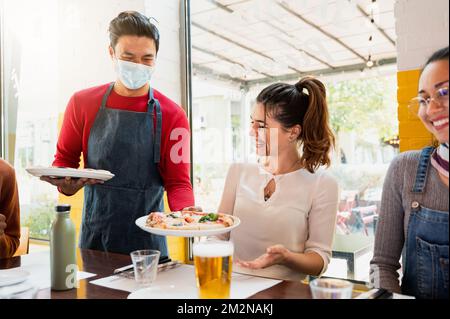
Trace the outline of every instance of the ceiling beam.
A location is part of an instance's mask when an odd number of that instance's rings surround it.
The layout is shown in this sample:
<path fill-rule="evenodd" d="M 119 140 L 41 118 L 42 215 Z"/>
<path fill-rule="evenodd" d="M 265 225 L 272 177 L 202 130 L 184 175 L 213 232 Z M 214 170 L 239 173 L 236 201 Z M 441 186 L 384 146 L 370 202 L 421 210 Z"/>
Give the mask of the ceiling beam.
<path fill-rule="evenodd" d="M 240 62 L 231 59 L 225 56 L 209 50 L 193 45 L 192 48 L 205 54 L 207 54 L 215 57 L 221 60 L 223 60 L 229 63 L 238 65 L 245 69 L 248 69 L 245 65 Z M 250 70 L 254 72 L 269 78 L 273 78 L 273 76 L 255 69 L 251 67 L 249 67 Z"/>
<path fill-rule="evenodd" d="M 193 68 L 194 72 L 201 75 L 215 79 L 233 83 L 242 87 L 246 87 L 248 88 L 254 85 L 269 84 L 276 82 L 285 82 L 296 81 L 299 79 L 299 75 L 294 73 L 280 76 L 269 79 L 266 78 L 247 81 L 238 78 L 234 78 L 226 74 L 219 73 L 209 68 L 194 63 Z M 305 73 L 300 76 L 312 75 L 313 76 L 328 76 L 348 72 L 362 71 L 367 68 L 365 63 L 350 65 L 341 67 L 337 67 L 334 69 L 328 69 L 316 70 Z M 397 58 L 388 58 L 386 59 L 377 60 L 377 65 L 382 66 L 393 65 L 397 63 Z"/>
<path fill-rule="evenodd" d="M 349 65 L 347 66 L 337 67 L 334 69 L 329 69 L 315 70 L 304 73 L 302 76 L 310 75 L 315 76 L 320 76 L 331 75 L 341 73 L 358 71 L 362 71 L 367 68 L 366 63 L 361 63 L 357 64 Z M 246 82 L 247 85 L 250 86 L 261 84 L 268 84 L 276 82 L 284 82 L 295 81 L 299 79 L 299 76 L 296 74 L 285 74 L 287 75 L 278 76 L 273 79 L 269 79 L 251 80 Z M 397 58 L 388 58 L 386 59 L 382 59 L 377 61 L 377 66 L 393 65 L 397 63 Z"/>
<path fill-rule="evenodd" d="M 219 1 L 215 0 L 208 0 L 208 2 L 218 7 L 223 10 L 227 11 L 228 13 L 232 13 L 235 11 L 231 9 L 227 6 L 220 3 Z"/>
<path fill-rule="evenodd" d="M 240 86 L 246 86 L 246 85 L 248 81 L 242 80 L 242 79 L 229 76 L 228 74 L 220 73 L 207 67 L 197 64 L 193 63 L 193 70 L 194 76 L 197 75 L 203 75 L 206 77 L 213 79 L 222 80 L 220 81 L 230 82 Z"/>
<path fill-rule="evenodd" d="M 275 36 L 277 39 L 285 43 L 290 46 L 296 50 L 305 54 L 311 58 L 331 68 L 335 67 L 331 65 L 325 61 L 312 54 L 305 50 L 301 49 L 301 50 L 296 47 L 291 43 L 280 38 L 281 37 Z M 234 13 L 233 9 L 229 8 L 229 5 L 224 5 L 219 2 L 220 1 L 214 0 L 209 0 L 209 2 L 215 5 L 219 8 L 229 13 Z M 293 38 L 293 36 L 281 28 L 277 26 L 269 21 L 261 21 L 269 25 L 273 28 L 291 38 Z"/>
<path fill-rule="evenodd" d="M 360 58 L 362 61 L 367 62 L 367 59 L 359 53 L 352 48 L 346 44 L 341 40 L 335 36 L 328 32 L 323 29 L 314 23 L 308 20 L 301 15 L 297 12 L 293 10 L 290 6 L 283 1 L 279 2 L 277 2 L 279 6 L 285 10 L 287 12 L 296 17 L 302 21 L 320 32 L 329 38 L 333 40 L 338 43 L 356 56 Z"/>
<path fill-rule="evenodd" d="M 330 68 L 334 69 L 335 67 L 327 62 L 321 59 L 309 52 L 303 49 L 298 48 L 290 42 L 283 39 L 278 36 L 274 35 L 278 40 L 283 42 L 292 48 L 302 53 L 303 53 L 309 57 L 327 66 Z M 269 21 L 265 21 L 265 23 L 266 23 L 275 29 L 282 33 L 291 38 L 295 38 L 293 36 Z"/>
<path fill-rule="evenodd" d="M 265 54 L 247 46 L 225 36 L 203 26 L 195 22 L 192 22 L 192 25 L 206 32 L 222 39 L 226 41 L 242 48 L 257 55 L 261 56 L 272 61 L 276 63 L 275 59 Z M 288 66 L 289 69 L 297 73 L 301 74 L 303 72 L 302 71 L 294 67 L 290 66 Z"/>
<path fill-rule="evenodd" d="M 395 47 L 396 46 L 396 42 L 386 33 L 386 31 L 374 22 L 371 21 L 372 17 L 371 16 L 371 15 L 366 12 L 358 3 L 356 6 L 359 12 L 361 13 L 370 20 L 371 22 L 384 37 Z M 348 0 L 350 1 L 352 0 Z"/>

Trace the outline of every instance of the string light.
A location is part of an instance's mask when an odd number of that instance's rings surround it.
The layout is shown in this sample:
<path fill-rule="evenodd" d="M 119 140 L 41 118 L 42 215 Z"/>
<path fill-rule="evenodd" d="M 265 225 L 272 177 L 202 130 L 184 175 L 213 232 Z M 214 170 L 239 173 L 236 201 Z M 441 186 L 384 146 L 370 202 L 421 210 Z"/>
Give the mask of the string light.
<path fill-rule="evenodd" d="M 372 59 L 372 50 L 373 38 L 373 34 L 371 34 L 369 38 L 369 55 L 366 64 L 368 68 L 372 68 L 375 64 L 373 60 Z M 372 2 L 370 8 L 370 16 L 371 24 L 374 25 L 375 23 L 374 13 L 374 9 L 376 5 L 376 0 L 372 0 Z M 372 28 L 372 33 L 374 29 L 375 28 Z"/>

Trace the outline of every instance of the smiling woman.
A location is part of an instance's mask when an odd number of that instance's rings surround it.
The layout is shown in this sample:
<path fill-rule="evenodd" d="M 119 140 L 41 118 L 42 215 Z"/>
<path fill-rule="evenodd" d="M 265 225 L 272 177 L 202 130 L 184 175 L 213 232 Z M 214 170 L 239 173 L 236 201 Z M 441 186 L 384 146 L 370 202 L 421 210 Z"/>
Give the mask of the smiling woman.
<path fill-rule="evenodd" d="M 236 244 L 235 257 L 238 262 L 237 271 L 265 277 L 289 280 L 301 280 L 307 275 L 322 275 L 326 270 L 330 260 L 338 200 L 338 186 L 336 181 L 323 169 L 330 164 L 330 152 L 334 145 L 334 136 L 329 126 L 325 87 L 321 81 L 311 77 L 304 77 L 294 85 L 283 83 L 268 85 L 257 97 L 252 116 L 250 135 L 257 145 L 257 153 L 263 157 L 259 164 L 241 163 L 231 165 L 225 184 L 219 212 L 232 214 L 242 219 L 242 225 L 230 234 L 230 239 Z"/>
<path fill-rule="evenodd" d="M 448 298 L 449 248 L 448 244 L 449 234 L 449 199 L 448 195 L 449 179 L 449 138 L 448 134 L 449 104 L 448 93 L 449 71 L 449 48 L 447 47 L 436 52 L 426 63 L 419 80 L 419 96 L 412 101 L 411 105 L 425 126 L 441 144 L 438 148 L 428 147 L 420 151 L 403 153 L 394 160 L 388 172 L 383 191 L 383 197 L 380 212 L 379 224 L 376 235 L 374 258 L 371 262 L 371 279 L 374 286 L 422 298 Z M 401 287 L 399 284 L 397 271 L 400 267 L 399 260 L 404 246 L 406 245 L 402 259 L 404 271 Z"/>

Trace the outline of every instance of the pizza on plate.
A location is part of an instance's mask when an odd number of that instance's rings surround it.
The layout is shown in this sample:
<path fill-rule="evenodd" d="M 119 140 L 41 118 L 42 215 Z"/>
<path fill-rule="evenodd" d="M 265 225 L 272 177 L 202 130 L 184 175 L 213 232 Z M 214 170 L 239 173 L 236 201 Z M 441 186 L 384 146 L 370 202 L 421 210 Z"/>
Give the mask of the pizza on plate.
<path fill-rule="evenodd" d="M 233 218 L 229 215 L 221 213 L 210 213 L 190 211 L 179 211 L 175 212 L 153 212 L 148 215 L 145 226 L 154 228 L 178 230 L 204 230 L 231 227 L 234 223 Z"/>

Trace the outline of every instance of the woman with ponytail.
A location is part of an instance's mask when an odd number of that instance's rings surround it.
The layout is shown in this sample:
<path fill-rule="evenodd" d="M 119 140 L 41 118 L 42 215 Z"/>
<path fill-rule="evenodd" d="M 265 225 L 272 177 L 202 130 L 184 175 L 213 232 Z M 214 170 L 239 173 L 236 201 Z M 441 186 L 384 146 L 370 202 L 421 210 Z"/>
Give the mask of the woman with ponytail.
<path fill-rule="evenodd" d="M 338 187 L 336 181 L 320 167 L 330 165 L 330 153 L 334 145 L 334 137 L 329 125 L 325 86 L 315 78 L 306 77 L 294 85 L 277 83 L 265 88 L 258 96 L 251 118 L 251 135 L 256 144 L 256 152 L 261 158 L 260 164 L 233 164 L 228 173 L 219 211 L 235 215 L 241 219 L 241 226 L 232 231 L 230 236 L 235 245 L 235 271 L 267 277 L 288 280 L 301 280 L 307 275 L 321 275 L 326 269 L 330 259 L 333 239 L 338 201 Z"/>

